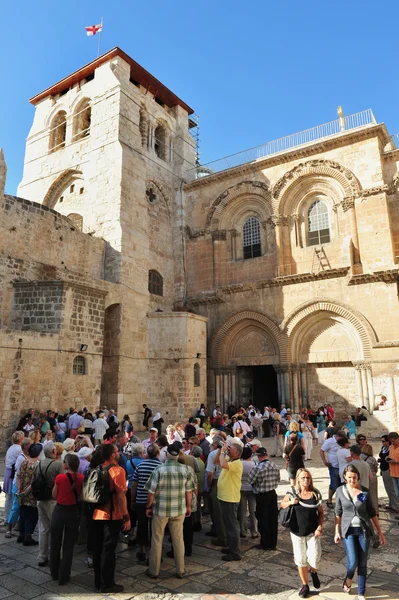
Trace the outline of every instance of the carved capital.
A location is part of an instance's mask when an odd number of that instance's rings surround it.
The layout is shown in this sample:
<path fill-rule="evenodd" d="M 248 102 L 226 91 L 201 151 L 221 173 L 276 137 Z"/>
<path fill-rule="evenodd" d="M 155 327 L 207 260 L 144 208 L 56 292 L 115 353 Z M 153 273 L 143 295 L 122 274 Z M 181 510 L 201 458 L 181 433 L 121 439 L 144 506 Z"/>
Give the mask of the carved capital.
<path fill-rule="evenodd" d="M 215 230 L 211 232 L 212 240 L 215 241 L 225 241 L 226 239 L 226 230 Z"/>
<path fill-rule="evenodd" d="M 288 219 L 287 215 L 279 214 L 275 215 L 273 215 L 268 219 L 270 219 L 270 223 L 274 228 L 278 226 L 286 226 L 288 223 Z"/>
<path fill-rule="evenodd" d="M 354 197 L 348 196 L 343 199 L 341 203 L 344 213 L 345 212 L 355 207 L 355 201 Z"/>
<path fill-rule="evenodd" d="M 300 217 L 301 216 L 297 213 L 295 213 L 291 215 L 291 217 L 292 221 L 297 222 L 299 221 Z"/>

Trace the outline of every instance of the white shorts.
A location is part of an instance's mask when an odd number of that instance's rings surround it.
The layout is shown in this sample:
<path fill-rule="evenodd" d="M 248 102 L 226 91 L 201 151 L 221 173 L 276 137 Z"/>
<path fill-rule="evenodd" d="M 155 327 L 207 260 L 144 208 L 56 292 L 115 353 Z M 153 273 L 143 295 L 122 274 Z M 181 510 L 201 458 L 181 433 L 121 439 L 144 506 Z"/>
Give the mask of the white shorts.
<path fill-rule="evenodd" d="M 316 537 L 312 534 L 308 536 L 301 537 L 294 534 L 290 533 L 293 546 L 294 560 L 296 567 L 305 567 L 309 566 L 317 570 L 321 559 L 321 544 L 320 537 Z"/>

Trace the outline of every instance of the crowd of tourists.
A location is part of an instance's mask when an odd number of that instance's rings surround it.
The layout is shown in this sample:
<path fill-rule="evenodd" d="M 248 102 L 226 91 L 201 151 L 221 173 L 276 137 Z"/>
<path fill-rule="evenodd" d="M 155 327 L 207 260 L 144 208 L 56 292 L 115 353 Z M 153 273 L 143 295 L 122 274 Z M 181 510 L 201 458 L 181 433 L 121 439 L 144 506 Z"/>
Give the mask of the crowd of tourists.
<path fill-rule="evenodd" d="M 336 544 L 343 538 L 347 556 L 347 573 L 342 587 L 348 593 L 357 568 L 359 600 L 364 599 L 369 545 L 382 546 L 385 541 L 378 519 L 379 511 L 377 475 L 379 468 L 389 501 L 386 509 L 399 514 L 399 435 L 395 432 L 382 436 L 382 447 L 377 460 L 365 435 L 359 434 L 359 414 L 348 417 L 340 428 L 336 426 L 334 409 L 328 404 L 315 410 L 308 408 L 293 414 L 288 407 L 259 409 L 229 406 L 225 414 L 217 405 L 210 414 L 203 403 L 189 420 L 166 425 L 159 411 L 154 414 L 147 405 L 143 405 L 143 432 L 138 439 L 128 414 L 120 419 L 114 410 L 102 409 L 95 413 L 71 408 L 67 415 L 58 415 L 50 410 L 45 414 L 37 414 L 32 408 L 19 422 L 6 455 L 3 490 L 6 495 L 4 520 L 6 538 L 14 537 L 23 546 L 38 546 L 38 566 L 49 566 L 52 578 L 63 586 L 69 582 L 75 543 L 87 544 L 87 566 L 94 568 L 94 589 L 114 593 L 123 591 L 123 585 L 115 582 L 115 551 L 120 538 L 136 551 L 137 560 L 148 565 L 146 576 L 157 580 L 160 570 L 165 532 L 172 545 L 166 555 L 174 558 L 177 578 L 185 577 L 185 557 L 191 556 L 195 533 L 202 530 L 205 515 L 210 515 L 209 542 L 221 550 L 222 561 L 241 561 L 241 539 L 251 537 L 258 542 L 255 547 L 264 552 L 277 549 L 279 514 L 277 488 L 281 480 L 281 469 L 272 458 L 283 457 L 291 486 L 281 502 L 280 521 L 290 531 L 294 557 L 301 582 L 299 597 L 309 596 L 309 574 L 315 589 L 321 588 L 318 573 L 324 517 L 323 500 L 305 463 L 311 460 L 312 447 L 319 445 L 320 456 L 329 473 L 329 490 L 326 506 L 331 510 L 335 493 Z M 272 454 L 267 450 L 260 438 L 271 438 Z M 38 524 L 38 541 L 34 536 Z"/>

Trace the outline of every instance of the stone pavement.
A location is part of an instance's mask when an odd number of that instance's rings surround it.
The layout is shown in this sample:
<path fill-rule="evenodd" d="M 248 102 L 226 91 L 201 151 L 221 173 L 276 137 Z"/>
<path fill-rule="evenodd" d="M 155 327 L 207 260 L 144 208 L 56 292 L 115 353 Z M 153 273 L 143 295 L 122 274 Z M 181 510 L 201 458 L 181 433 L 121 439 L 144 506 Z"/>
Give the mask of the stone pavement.
<path fill-rule="evenodd" d="M 136 559 L 136 548 L 129 549 L 123 542 L 118 547 L 116 581 L 125 585 L 125 592 L 114 596 L 119 600 L 137 599 L 144 600 L 258 600 L 297 599 L 300 582 L 293 560 L 291 542 L 288 532 L 281 528 L 279 534 L 278 551 L 266 552 L 252 548 L 258 540 L 247 539 L 242 541 L 243 560 L 239 562 L 223 563 L 219 549 L 210 544 L 210 538 L 204 535 L 208 528 L 208 519 L 204 519 L 203 531 L 196 534 L 192 557 L 186 559 L 187 577 L 182 580 L 175 578 L 174 560 L 164 557 L 159 579 L 155 581 L 149 580 L 144 573 L 147 567 Z M 62 589 L 52 580 L 48 568 L 37 568 L 37 548 L 24 548 L 16 543 L 16 536 L 9 540 L 5 539 L 2 527 L 0 535 L 0 600 L 30 600 L 36 598 L 42 600 L 80 600 L 88 596 L 93 600 L 103 600 L 105 595 L 94 591 L 92 570 L 85 566 L 85 548 L 81 546 L 76 547 L 71 582 Z M 398 546 L 399 522 L 389 513 L 382 511 L 380 517 L 387 540 L 386 547 L 370 551 L 367 598 L 399 600 L 399 557 Z M 319 573 L 322 586 L 319 594 L 311 588 L 311 594 L 316 595 L 322 600 L 342 600 L 348 596 L 342 592 L 342 583 L 345 573 L 345 556 L 342 543 L 338 546 L 333 543 L 334 514 L 332 510 L 326 509 L 326 521 L 322 540 L 323 557 Z M 322 464 L 316 447 L 308 464 L 317 485 L 325 498 L 328 484 L 327 471 Z M 282 482 L 278 491 L 281 498 L 288 487 L 287 473 L 282 469 Z M 380 499 L 385 497 L 382 481 L 379 477 Z M 165 551 L 171 548 L 165 536 Z M 283 469 L 283 459 L 277 459 L 279 466 Z M 373 446 L 376 452 L 380 449 L 377 441 Z M 356 580 L 353 586 L 353 598 L 356 593 Z M 0 503 L 4 505 L 4 495 L 0 495 Z M 266 440 L 266 446 L 270 446 L 270 441 Z"/>

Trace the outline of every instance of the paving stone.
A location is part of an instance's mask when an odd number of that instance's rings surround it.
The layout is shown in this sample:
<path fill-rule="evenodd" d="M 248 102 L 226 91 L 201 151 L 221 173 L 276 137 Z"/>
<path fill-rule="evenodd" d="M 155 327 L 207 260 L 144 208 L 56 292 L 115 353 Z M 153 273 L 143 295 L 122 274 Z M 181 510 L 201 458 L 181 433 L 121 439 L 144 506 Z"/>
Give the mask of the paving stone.
<path fill-rule="evenodd" d="M 2 598 L 7 598 L 12 596 L 13 594 L 14 593 L 10 590 L 1 586 L 0 587 L 0 600 L 4 599 Z"/>
<path fill-rule="evenodd" d="M 49 572 L 45 572 L 44 570 L 35 569 L 31 567 L 26 567 L 26 568 L 15 572 L 14 575 L 21 578 L 30 583 L 33 583 L 39 585 L 51 580 L 51 576 Z"/>
<path fill-rule="evenodd" d="M 38 596 L 42 594 L 43 592 L 42 588 L 32 583 L 19 579 L 19 577 L 15 577 L 15 574 L 7 574 L 1 576 L 1 585 L 13 592 L 17 593 L 29 600 Z"/>

